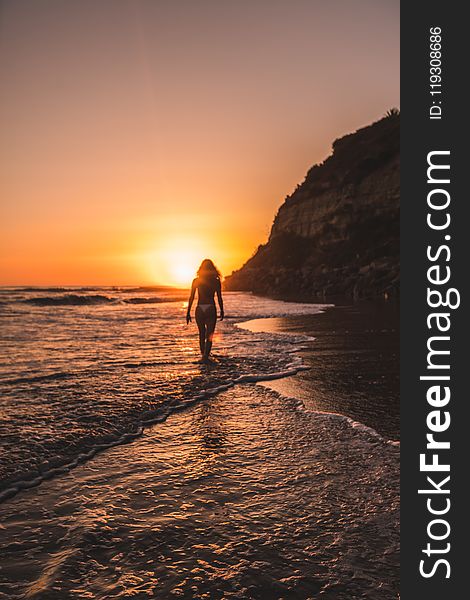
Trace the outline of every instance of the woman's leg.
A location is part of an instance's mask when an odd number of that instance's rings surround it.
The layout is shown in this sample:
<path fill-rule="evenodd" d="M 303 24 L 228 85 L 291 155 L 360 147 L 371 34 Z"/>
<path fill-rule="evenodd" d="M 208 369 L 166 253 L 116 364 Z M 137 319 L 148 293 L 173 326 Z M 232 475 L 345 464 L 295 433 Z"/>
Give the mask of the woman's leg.
<path fill-rule="evenodd" d="M 206 324 L 203 312 L 199 307 L 196 307 L 195 315 L 198 328 L 199 332 L 199 345 L 201 354 L 204 355 L 205 351 L 206 335 L 207 335 L 206 330 Z"/>
<path fill-rule="evenodd" d="M 203 356 L 206 360 L 208 358 L 212 348 L 212 344 L 216 323 L 217 317 L 215 308 L 210 311 L 208 315 L 206 315 L 206 329 L 205 346 Z"/>

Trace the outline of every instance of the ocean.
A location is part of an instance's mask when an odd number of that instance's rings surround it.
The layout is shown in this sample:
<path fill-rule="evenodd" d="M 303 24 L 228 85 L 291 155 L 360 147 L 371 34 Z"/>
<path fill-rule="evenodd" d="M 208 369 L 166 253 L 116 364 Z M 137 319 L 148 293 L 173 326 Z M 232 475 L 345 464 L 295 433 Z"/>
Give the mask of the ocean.
<path fill-rule="evenodd" d="M 226 319 L 217 325 L 214 341 L 213 365 L 198 365 L 199 355 L 196 324 L 185 324 L 187 292 L 168 288 L 89 288 L 2 288 L 0 292 L 0 336 L 2 347 L 0 368 L 2 452 L 0 467 L 0 498 L 37 483 L 38 478 L 49 477 L 92 456 L 97 450 L 132 439 L 141 434 L 144 425 L 163 420 L 170 414 L 232 385 L 294 373 L 301 368 L 300 359 L 294 352 L 306 340 L 304 336 L 284 336 L 250 332 L 235 326 L 238 322 L 273 316 L 319 313 L 323 305 L 288 303 L 259 298 L 249 294 L 229 293 L 225 295 Z"/>
<path fill-rule="evenodd" d="M 281 327 L 279 323 L 311 321 L 328 313 L 326 305 L 281 302 L 242 293 L 225 293 L 225 320 L 217 324 L 212 364 L 200 365 L 196 325 L 185 323 L 187 292 L 165 288 L 3 288 L 0 293 L 1 352 L 0 379 L 1 457 L 0 598 L 72 599 L 91 598 L 316 598 L 336 600 L 363 598 L 397 599 L 399 583 L 399 448 L 395 440 L 339 410 L 330 412 L 308 402 L 312 389 L 328 394 L 320 379 L 333 369 L 331 344 L 326 350 L 304 396 L 288 393 L 291 387 L 265 387 L 277 381 L 295 381 L 312 360 L 319 341 L 299 326 Z M 379 419 L 386 420 L 387 402 Z"/>

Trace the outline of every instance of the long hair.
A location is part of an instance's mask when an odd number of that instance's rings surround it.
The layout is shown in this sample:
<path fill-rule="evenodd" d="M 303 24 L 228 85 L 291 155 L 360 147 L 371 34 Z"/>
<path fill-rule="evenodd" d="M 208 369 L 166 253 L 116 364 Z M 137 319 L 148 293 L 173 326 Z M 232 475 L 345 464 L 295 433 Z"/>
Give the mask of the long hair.
<path fill-rule="evenodd" d="M 204 281 L 217 280 L 221 281 L 221 273 L 214 264 L 212 260 L 208 259 L 204 259 L 201 264 L 197 272 L 197 276 Z"/>

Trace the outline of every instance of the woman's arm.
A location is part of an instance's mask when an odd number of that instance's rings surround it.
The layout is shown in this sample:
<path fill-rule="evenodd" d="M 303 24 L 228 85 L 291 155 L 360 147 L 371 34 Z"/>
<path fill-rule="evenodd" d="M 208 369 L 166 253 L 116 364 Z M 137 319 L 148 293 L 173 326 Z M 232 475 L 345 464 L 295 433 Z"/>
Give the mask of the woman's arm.
<path fill-rule="evenodd" d="M 220 309 L 220 320 L 224 320 L 224 311 L 222 294 L 221 287 L 221 283 L 219 279 L 218 284 L 216 290 L 219 305 Z"/>
<path fill-rule="evenodd" d="M 187 325 L 191 321 L 191 317 L 190 313 L 192 305 L 194 300 L 196 289 L 196 279 L 194 279 L 192 283 L 190 296 L 188 301 L 188 305 L 186 317 L 186 321 Z"/>

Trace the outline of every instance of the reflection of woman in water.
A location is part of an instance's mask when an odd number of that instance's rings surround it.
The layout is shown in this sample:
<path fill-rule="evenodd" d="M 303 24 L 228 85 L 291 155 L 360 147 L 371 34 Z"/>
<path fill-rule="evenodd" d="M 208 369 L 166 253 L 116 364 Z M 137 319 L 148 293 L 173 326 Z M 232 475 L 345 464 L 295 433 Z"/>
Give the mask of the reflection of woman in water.
<path fill-rule="evenodd" d="M 220 309 L 220 319 L 223 320 L 224 314 L 221 286 L 220 273 L 211 260 L 205 258 L 202 262 L 197 272 L 197 276 L 192 283 L 191 292 L 188 304 L 186 319 L 187 325 L 191 320 L 190 312 L 195 295 L 197 289 L 198 295 L 198 301 L 195 313 L 196 321 L 199 331 L 199 343 L 203 361 L 207 361 L 211 352 L 213 336 L 216 324 L 217 316 L 214 294 L 217 294 L 218 301 Z"/>

